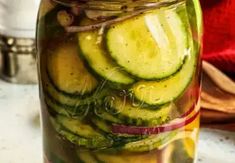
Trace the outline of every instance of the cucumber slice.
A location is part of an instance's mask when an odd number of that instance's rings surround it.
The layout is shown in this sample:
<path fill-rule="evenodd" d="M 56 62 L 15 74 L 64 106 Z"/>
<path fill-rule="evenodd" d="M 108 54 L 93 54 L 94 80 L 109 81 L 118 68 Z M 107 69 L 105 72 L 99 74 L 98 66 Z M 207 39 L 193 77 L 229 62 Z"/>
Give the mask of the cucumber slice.
<path fill-rule="evenodd" d="M 85 99 L 89 99 L 87 97 L 83 99 L 82 97 L 78 96 L 73 96 L 67 95 L 63 93 L 62 92 L 57 90 L 56 88 L 50 80 L 47 75 L 47 73 L 43 73 L 45 72 L 41 73 L 43 76 L 43 82 L 45 83 L 44 86 L 45 92 L 49 95 L 55 100 L 62 104 L 62 105 L 77 106 L 78 106 L 84 103 Z M 91 100 L 90 98 L 89 100 Z"/>
<path fill-rule="evenodd" d="M 194 48 L 194 45 L 191 32 L 186 30 L 189 26 L 188 20 L 187 18 L 186 11 L 182 9 L 181 17 L 182 13 L 185 20 L 184 22 L 185 34 L 187 37 L 187 48 L 185 48 L 186 52 L 185 51 L 186 56 L 184 60 L 184 65 L 183 63 L 182 67 L 177 73 L 166 79 L 157 81 L 140 81 L 134 84 L 130 89 L 130 91 L 137 100 L 141 101 L 146 104 L 155 106 L 158 105 L 162 105 L 170 102 L 174 100 L 183 94 L 183 93 L 192 80 L 194 74 L 197 66 L 198 49 Z"/>
<path fill-rule="evenodd" d="M 107 92 L 108 91 L 103 90 L 98 93 L 95 92 L 89 95 L 81 96 L 73 95 L 69 95 L 56 89 L 56 87 L 53 83 L 51 79 L 49 77 L 46 66 L 45 67 L 41 67 L 41 74 L 43 82 L 42 81 L 45 97 L 45 101 L 49 108 L 53 110 L 54 112 L 70 117 L 83 117 L 88 113 L 90 106 L 91 108 L 92 103 L 96 102 L 98 103 L 99 98 L 103 97 Z"/>
<path fill-rule="evenodd" d="M 79 110 L 80 108 L 84 111 L 85 108 L 89 109 L 91 105 L 95 104 L 97 105 L 101 103 L 104 96 L 106 96 L 109 91 L 108 89 L 99 89 L 99 87 L 97 87 L 96 91 L 91 94 L 88 96 L 77 96 L 67 95 L 57 90 L 53 84 L 51 82 L 48 77 L 45 73 L 41 73 L 43 77 L 44 89 L 46 95 L 48 99 L 45 100 L 49 103 L 47 104 L 56 110 L 55 111 L 58 113 L 63 112 L 62 110 L 65 110 L 72 115 L 75 113 L 79 113 Z M 55 104 L 50 104 L 53 103 Z"/>
<path fill-rule="evenodd" d="M 84 64 L 78 54 L 78 52 L 76 44 L 72 42 L 65 42 L 61 44 L 60 44 L 56 50 L 52 52 L 48 52 L 47 64 L 47 68 L 49 76 L 53 83 L 56 87 L 60 91 L 73 96 L 76 95 L 82 95 L 90 93 L 95 90 L 95 89 L 98 85 L 98 81 L 88 72 L 84 65 Z"/>
<path fill-rule="evenodd" d="M 101 149 L 111 146 L 112 142 L 107 139 L 98 140 L 96 139 L 88 139 L 83 137 L 77 136 L 78 135 L 72 133 L 65 130 L 62 130 L 58 131 L 60 135 L 61 135 L 65 138 L 72 143 L 77 145 L 80 146 L 90 149 Z"/>
<path fill-rule="evenodd" d="M 102 119 L 98 117 L 94 116 L 91 120 L 93 124 L 99 128 L 99 129 L 108 134 L 112 137 L 118 137 L 123 138 L 124 136 L 127 140 L 129 136 L 130 137 L 132 137 L 141 138 L 139 137 L 143 138 L 142 134 L 141 136 L 132 134 L 121 134 L 115 133 L 115 135 L 112 131 L 112 123 L 109 123 L 109 122 Z"/>
<path fill-rule="evenodd" d="M 91 122 L 101 130 L 107 133 L 112 133 L 111 126 L 107 124 L 104 120 L 101 120 L 101 118 L 95 117 L 96 116 L 92 117 L 91 121 L 93 121 Z"/>
<path fill-rule="evenodd" d="M 173 74 L 179 70 L 183 63 L 185 55 L 185 51 L 187 48 L 187 37 L 185 29 L 181 20 L 177 13 L 172 10 L 166 10 L 155 10 L 151 12 L 146 13 L 136 17 L 111 26 L 106 34 L 106 42 L 107 48 L 110 54 L 117 63 L 118 65 L 123 66 L 125 70 L 131 74 L 140 78 L 149 80 L 165 78 Z"/>
<path fill-rule="evenodd" d="M 63 105 L 75 106 L 75 107 L 83 104 L 85 100 L 84 98 L 84 100 L 79 97 L 73 96 L 68 96 L 56 90 L 53 85 L 49 84 L 47 84 L 46 89 L 45 87 L 47 94 L 48 94 L 54 99 Z"/>
<path fill-rule="evenodd" d="M 92 101 L 93 99 L 94 94 L 91 95 L 93 96 L 82 96 L 72 95 L 68 95 L 58 90 L 57 89 L 55 85 L 53 83 L 52 79 L 50 79 L 49 74 L 47 70 L 46 66 L 42 66 L 41 69 L 41 73 L 43 88 L 46 95 L 47 96 L 50 98 L 45 100 L 47 101 L 50 100 L 50 99 L 59 105 L 63 106 L 62 107 L 66 106 L 75 107 L 77 108 L 78 106 L 83 105 L 87 103 Z M 51 55 L 46 52 L 47 54 L 45 55 Z M 49 103 L 51 103 L 50 101 Z"/>
<path fill-rule="evenodd" d="M 195 71 L 197 65 L 196 61 L 197 59 L 196 54 L 195 52 L 191 52 L 189 56 L 186 59 L 184 64 L 182 68 L 178 73 L 171 77 L 165 80 L 157 81 L 142 81 L 138 82 L 132 86 L 130 90 L 135 98 L 149 105 L 161 105 L 165 104 L 174 100 L 182 94 L 192 80 L 193 75 Z"/>
<path fill-rule="evenodd" d="M 53 110 L 55 112 L 59 114 L 65 115 L 66 116 L 70 116 L 70 113 L 66 110 L 68 109 L 65 109 L 59 105 L 52 99 L 47 95 L 45 95 L 45 103 L 47 104 L 48 108 Z"/>
<path fill-rule="evenodd" d="M 82 121 L 83 120 L 69 118 L 64 116 L 59 115 L 56 117 L 56 121 L 61 124 L 64 128 L 73 133 L 82 137 L 89 138 L 97 139 L 97 140 L 101 139 L 105 139 L 105 138 L 102 134 L 98 132 L 94 129 L 88 124 Z"/>
<path fill-rule="evenodd" d="M 51 109 L 57 113 L 63 115 L 70 117 L 85 117 L 88 113 L 91 106 L 92 105 L 88 102 L 86 103 L 85 101 L 79 105 L 77 106 L 70 106 L 61 104 L 52 97 L 47 93 L 45 96 L 45 101 L 46 103 L 49 107 Z"/>
<path fill-rule="evenodd" d="M 150 126 L 159 125 L 164 123 L 168 121 L 172 118 L 171 115 L 172 111 L 176 108 L 174 104 L 165 105 L 160 108 L 153 109 L 137 107 L 133 106 L 127 99 L 123 99 L 123 101 L 120 97 L 114 96 L 114 100 L 108 103 L 111 112 L 114 113 L 114 116 L 119 118 L 124 124 L 140 126 Z"/>
<path fill-rule="evenodd" d="M 82 56 L 84 57 L 91 68 L 99 75 L 107 80 L 108 80 L 115 83 L 124 84 L 130 84 L 134 82 L 134 79 L 133 79 L 127 74 L 121 70 L 122 68 L 115 64 L 108 54 L 107 53 L 102 46 L 101 35 L 99 35 L 99 31 L 97 30 L 92 30 L 94 31 L 84 32 L 78 33 L 78 41 Z M 86 24 L 90 22 L 86 19 L 81 22 L 82 24 Z"/>
<path fill-rule="evenodd" d="M 116 117 L 117 116 L 111 114 L 104 110 L 106 109 L 100 107 L 96 109 L 95 110 L 95 114 L 99 117 L 110 122 L 120 124 L 122 123 L 122 121 Z"/>
<path fill-rule="evenodd" d="M 173 131 L 163 133 L 155 135 L 152 135 L 144 139 L 134 142 L 127 143 L 122 149 L 131 152 L 141 152 L 150 151 L 154 149 L 157 149 L 162 150 L 163 148 L 177 140 L 185 138 L 191 138 L 195 135 L 192 134 L 192 131 L 173 130 Z"/>
<path fill-rule="evenodd" d="M 45 101 L 48 107 L 58 114 L 64 115 L 68 117 L 73 117 L 73 118 L 77 117 L 82 118 L 80 117 L 84 117 L 92 110 L 93 110 L 95 104 L 96 106 L 100 105 L 103 98 L 107 93 L 108 91 L 107 89 L 103 90 L 100 90 L 99 93 L 95 93 L 90 96 L 83 99 L 80 99 L 82 98 L 76 96 L 72 97 L 62 93 L 56 90 L 50 82 L 45 83 Z M 121 121 L 120 120 L 105 112 L 101 112 L 99 115 L 103 117 L 101 118 L 106 118 L 107 120 L 112 121 L 116 123 L 121 123 Z"/>
<path fill-rule="evenodd" d="M 170 132 L 164 133 L 156 135 L 152 135 L 147 138 L 144 139 L 139 141 L 129 143 L 124 146 L 123 149 L 128 151 L 135 152 L 141 152 L 150 151 L 154 149 L 158 149 L 162 148 L 163 145 L 169 144 L 169 143 L 177 134 L 177 132 L 176 131 L 172 131 Z"/>
<path fill-rule="evenodd" d="M 68 118 L 64 116 L 57 116 L 56 121 L 63 127 L 70 132 L 79 136 L 84 137 L 89 139 L 93 139 L 98 141 L 102 141 L 106 139 L 107 139 L 104 135 L 108 136 L 111 142 L 111 138 L 112 139 L 116 141 L 112 143 L 114 147 L 115 146 L 122 146 L 127 143 L 130 142 L 136 141 L 142 139 L 142 137 L 140 136 L 130 135 L 129 137 L 126 135 L 114 135 L 112 134 L 110 128 L 109 131 L 107 130 L 109 133 L 103 133 L 99 132 L 93 128 L 92 128 L 90 124 L 85 123 L 82 121 L 78 119 L 74 119 Z M 100 120 L 99 123 L 100 124 L 96 125 L 104 129 L 104 123 L 102 123 L 102 125 Z M 108 126 L 106 123 L 106 127 Z M 103 125 L 103 127 L 100 126 Z"/>
<path fill-rule="evenodd" d="M 60 122 L 59 122 L 55 119 L 51 117 L 50 119 L 53 126 L 57 132 L 67 140 L 72 143 L 77 145 L 83 147 L 90 149 L 101 149 L 106 148 L 112 146 L 112 140 L 106 138 L 101 136 L 100 137 L 90 138 L 83 137 L 76 134 L 67 130 L 67 128 L 63 127 Z M 86 133 L 82 133 L 81 135 L 87 135 Z M 72 130 L 71 127 L 70 130 Z M 77 130 L 76 133 L 78 133 Z"/>
<path fill-rule="evenodd" d="M 194 47 L 194 43 L 191 41 L 193 40 L 191 32 L 186 30 L 189 26 L 188 18 L 186 12 L 185 8 L 181 9 L 183 10 L 179 10 L 182 21 L 184 17 L 184 22 L 185 34 L 184 34 L 187 38 L 187 47 L 185 47 L 186 53 L 185 51 L 186 56 L 184 60 L 184 64 L 183 64 L 181 69 L 175 74 L 168 78 L 164 80 L 154 81 L 141 81 L 134 84 L 130 90 L 130 91 L 136 99 L 141 101 L 146 104 L 151 105 L 162 105 L 170 102 L 174 100 L 180 96 L 191 82 L 197 66 L 198 49 Z"/>
<path fill-rule="evenodd" d="M 137 141 L 142 139 L 146 137 L 142 135 L 120 134 L 116 134 L 112 133 L 112 124 L 107 124 L 109 123 L 105 121 L 100 118 L 96 117 L 93 117 L 91 121 L 92 121 L 95 126 L 96 126 L 111 138 L 112 138 L 114 142 L 113 141 L 113 146 L 112 146 L 114 149 L 118 147 L 118 148 L 121 147 L 127 143 Z"/>

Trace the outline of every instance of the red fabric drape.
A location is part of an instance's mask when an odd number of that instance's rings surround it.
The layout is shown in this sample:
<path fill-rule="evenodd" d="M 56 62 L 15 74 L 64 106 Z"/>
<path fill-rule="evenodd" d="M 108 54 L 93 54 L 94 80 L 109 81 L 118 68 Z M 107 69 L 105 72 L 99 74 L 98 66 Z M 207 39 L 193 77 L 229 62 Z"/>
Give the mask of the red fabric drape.
<path fill-rule="evenodd" d="M 202 10 L 203 8 L 204 28 L 204 42 L 203 59 L 211 63 L 223 71 L 229 73 L 235 74 L 235 0 L 201 0 Z"/>

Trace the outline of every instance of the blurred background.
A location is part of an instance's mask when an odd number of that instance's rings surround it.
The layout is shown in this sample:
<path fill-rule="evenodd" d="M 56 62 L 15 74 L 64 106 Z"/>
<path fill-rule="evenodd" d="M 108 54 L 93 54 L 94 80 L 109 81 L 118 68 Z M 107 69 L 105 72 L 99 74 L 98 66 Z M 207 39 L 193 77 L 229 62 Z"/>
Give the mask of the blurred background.
<path fill-rule="evenodd" d="M 35 37 L 35 33 L 37 12 L 39 4 L 39 0 L 0 0 L 0 61 L 0 73 L 2 78 L 10 82 L 19 83 L 36 83 L 37 79 L 36 76 L 35 47 L 35 43 L 34 41 Z"/>
<path fill-rule="evenodd" d="M 0 162 L 5 163 L 41 163 L 41 141 L 41 134 L 39 118 L 39 110 L 40 110 L 38 93 L 36 64 L 35 35 L 36 20 L 39 0 L 0 0 L 0 131 Z M 235 157 L 235 84 L 235 7 L 235 1 L 231 0 L 201 0 L 204 22 L 204 48 L 202 56 L 203 62 L 202 67 L 201 120 L 201 132 L 198 151 L 198 162 L 207 163 L 222 163 L 234 163 Z"/>
<path fill-rule="evenodd" d="M 235 85 L 234 81 L 235 77 L 235 13 L 235 1 L 231 0 L 201 0 L 202 10 L 203 8 L 204 26 L 204 45 L 203 51 L 202 58 L 204 62 L 203 67 L 203 80 L 201 97 L 202 115 L 202 120 L 203 126 L 212 127 L 230 130 L 235 131 Z"/>

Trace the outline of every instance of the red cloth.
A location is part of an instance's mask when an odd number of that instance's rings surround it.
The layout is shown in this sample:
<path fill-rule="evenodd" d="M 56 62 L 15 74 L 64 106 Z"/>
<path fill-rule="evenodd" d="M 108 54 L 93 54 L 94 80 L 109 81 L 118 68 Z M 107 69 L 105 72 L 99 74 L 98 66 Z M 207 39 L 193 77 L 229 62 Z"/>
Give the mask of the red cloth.
<path fill-rule="evenodd" d="M 235 74 L 235 0 L 201 0 L 202 10 L 203 8 L 204 28 L 204 42 L 203 59 L 211 63 L 223 71 L 226 72 Z"/>

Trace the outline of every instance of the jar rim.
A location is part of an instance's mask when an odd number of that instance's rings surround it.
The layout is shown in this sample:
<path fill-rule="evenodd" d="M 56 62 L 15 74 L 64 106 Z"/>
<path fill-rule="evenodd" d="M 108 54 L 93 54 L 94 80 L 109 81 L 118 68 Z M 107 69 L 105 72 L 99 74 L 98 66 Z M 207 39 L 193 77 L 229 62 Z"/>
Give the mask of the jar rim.
<path fill-rule="evenodd" d="M 130 7 L 133 11 L 133 7 L 136 10 L 151 7 L 160 7 L 164 6 L 164 7 L 168 6 L 185 1 L 186 0 L 51 0 L 51 1 L 60 5 L 61 5 L 69 7 L 77 7 L 89 9 L 98 10 L 107 10 L 112 11 L 129 10 Z"/>

